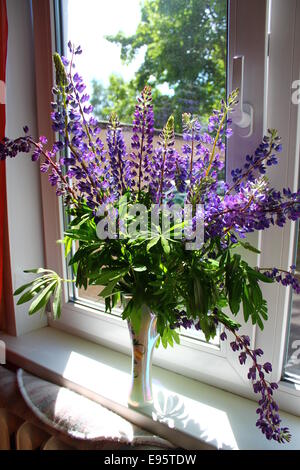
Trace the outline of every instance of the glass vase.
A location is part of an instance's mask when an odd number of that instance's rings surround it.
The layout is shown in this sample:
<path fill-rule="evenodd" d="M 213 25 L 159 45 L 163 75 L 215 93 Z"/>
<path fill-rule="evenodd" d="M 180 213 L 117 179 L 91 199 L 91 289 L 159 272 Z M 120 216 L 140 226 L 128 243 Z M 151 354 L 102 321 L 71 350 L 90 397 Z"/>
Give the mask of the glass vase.
<path fill-rule="evenodd" d="M 156 329 L 157 318 L 150 310 L 147 306 L 143 306 L 142 316 L 140 328 L 138 333 L 135 332 L 129 320 L 128 325 L 132 348 L 131 387 L 128 402 L 129 405 L 136 408 L 142 408 L 153 404 L 152 389 L 152 380 L 151 375 L 153 350 L 157 340 L 158 336 Z"/>

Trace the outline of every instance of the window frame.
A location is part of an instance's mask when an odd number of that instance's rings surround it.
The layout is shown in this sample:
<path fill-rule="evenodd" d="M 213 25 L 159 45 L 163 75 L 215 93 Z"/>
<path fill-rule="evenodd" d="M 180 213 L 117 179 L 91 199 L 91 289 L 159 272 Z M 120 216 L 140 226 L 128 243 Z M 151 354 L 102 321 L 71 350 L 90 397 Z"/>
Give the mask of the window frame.
<path fill-rule="evenodd" d="M 248 0 L 229 0 L 229 19 L 231 27 L 229 34 L 229 64 L 234 54 L 240 53 L 253 58 L 258 48 L 260 52 L 259 63 L 254 64 L 249 62 L 245 64 L 245 74 L 250 73 L 254 66 L 259 79 L 253 88 L 245 82 L 244 96 L 246 101 L 264 103 L 255 117 L 254 133 L 246 143 L 243 139 L 229 142 L 229 155 L 238 155 L 234 148 L 243 149 L 242 155 L 246 155 L 260 140 L 267 127 L 276 127 L 284 130 L 284 137 L 293 147 L 293 142 L 297 140 L 297 149 L 300 145 L 294 134 L 299 121 L 299 110 L 290 109 L 294 120 L 293 130 L 287 128 L 284 118 L 276 122 L 276 109 L 281 109 L 276 99 L 280 82 L 278 76 L 272 77 L 273 83 L 267 81 L 267 64 L 272 71 L 282 63 L 282 54 L 275 54 L 268 59 L 268 50 L 274 51 L 278 41 L 289 47 L 292 39 L 294 54 L 288 58 L 284 56 L 285 60 L 294 60 L 297 44 L 295 35 L 300 29 L 300 0 L 290 0 L 289 14 L 284 14 L 281 0 L 272 0 L 272 27 L 276 28 L 279 20 L 282 29 L 268 37 L 267 13 L 270 7 L 270 0 L 252 0 L 250 14 Z M 184 337 L 180 344 L 166 350 L 159 348 L 154 355 L 154 363 L 162 367 L 250 398 L 254 396 L 246 376 L 246 368 L 240 367 L 237 356 L 225 341 L 219 347 L 205 344 L 200 341 Z M 127 354 L 131 352 L 126 322 L 115 316 L 105 314 L 103 306 L 97 309 L 88 302 L 70 302 L 65 288 L 62 317 L 59 321 L 55 321 L 49 316 L 48 321 L 49 325 L 81 336 Z M 287 300 L 289 293 L 280 291 L 280 286 L 272 286 L 276 291 L 277 304 L 276 313 L 267 323 L 266 328 L 263 332 L 248 324 L 242 326 L 242 333 L 250 336 L 252 345 L 264 349 L 266 358 L 275 364 L 273 378 L 280 379 L 282 369 L 288 319 Z M 62 208 L 54 192 L 49 186 L 47 179 L 43 175 L 41 180 L 45 243 L 46 266 L 66 276 L 66 267 L 62 248 L 55 241 L 62 238 Z M 42 65 L 37 62 L 37 71 L 38 129 L 40 134 L 52 135 L 51 123 L 46 114 L 47 105 L 45 99 L 52 85 L 53 73 L 52 65 L 47 61 L 47 71 L 42 84 L 40 81 Z M 52 50 L 55 50 L 55 16 L 57 12 L 58 0 L 48 0 L 46 11 L 41 16 L 41 2 L 33 0 L 34 22 L 48 22 L 46 33 L 51 39 Z M 300 388 L 282 381 L 278 395 L 281 408 L 299 415 Z M 276 251 L 283 253 L 283 262 L 291 259 L 291 244 L 285 240 L 293 240 L 294 234 L 293 224 L 287 224 L 276 243 Z M 263 247 L 268 247 L 268 235 L 258 233 L 249 240 Z M 39 58 L 44 48 L 35 33 L 35 55 Z M 241 162 L 229 156 L 227 162 L 227 174 Z M 255 263 L 266 262 L 273 257 L 263 255 L 250 259 Z M 251 39 L 251 29 L 259 27 L 261 35 L 256 33 L 256 44 Z M 266 291 L 266 296 L 273 307 L 275 296 Z M 284 38 L 283 23 L 293 33 Z M 299 72 L 298 64 L 294 64 L 294 71 L 289 63 L 292 76 Z M 281 322 L 280 313 L 281 304 L 284 306 L 284 315 Z M 287 180 L 289 182 L 293 172 L 290 165 Z M 230 85 L 232 72 L 229 65 L 228 74 Z M 273 182 L 283 184 L 278 175 Z M 280 341 L 278 348 L 272 338 Z M 101 330 L 101 334 L 94 333 Z"/>
<path fill-rule="evenodd" d="M 292 103 L 292 83 L 300 78 L 300 0 L 289 1 L 290 9 L 279 0 L 272 0 L 273 13 L 271 17 L 271 31 L 269 45 L 270 54 L 269 63 L 269 74 L 267 100 L 267 128 L 278 128 L 283 139 L 284 150 L 282 158 L 276 170 L 268 172 L 270 183 L 278 187 L 288 187 L 297 192 L 299 181 L 300 125 L 300 106 Z M 262 347 L 273 364 L 272 380 L 279 381 L 279 402 L 282 408 L 295 414 L 300 415 L 300 386 L 283 378 L 289 329 L 291 289 L 272 285 L 272 293 L 269 287 L 264 289 L 269 308 L 269 318 L 266 329 L 262 331 L 258 330 L 256 336 L 257 347 Z M 260 262 L 260 266 L 280 266 L 286 269 L 293 264 L 297 227 L 297 222 L 288 222 L 283 229 L 274 229 L 271 236 L 270 231 L 261 234 L 260 246 L 262 251 Z M 272 235 L 272 249 L 270 245 L 270 239 Z"/>

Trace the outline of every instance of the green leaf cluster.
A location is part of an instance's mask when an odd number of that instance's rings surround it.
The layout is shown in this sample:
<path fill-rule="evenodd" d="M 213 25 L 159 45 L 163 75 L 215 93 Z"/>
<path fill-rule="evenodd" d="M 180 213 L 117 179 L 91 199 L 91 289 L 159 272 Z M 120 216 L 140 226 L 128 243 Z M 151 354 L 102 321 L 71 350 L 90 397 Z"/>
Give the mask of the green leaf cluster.
<path fill-rule="evenodd" d="M 29 315 L 32 315 L 40 311 L 42 315 L 45 312 L 46 308 L 52 296 L 53 298 L 52 305 L 53 315 L 55 319 L 59 318 L 61 314 L 62 290 L 62 279 L 53 271 L 40 268 L 38 269 L 26 270 L 25 273 L 37 274 L 38 276 L 32 281 L 18 288 L 14 293 L 14 295 L 21 295 L 16 305 L 21 305 L 30 301 L 32 301 L 28 311 Z"/>
<path fill-rule="evenodd" d="M 157 329 L 160 336 L 160 343 L 165 347 L 180 341 L 176 327 L 179 312 L 184 311 L 187 319 L 192 319 L 199 325 L 207 340 L 213 338 L 217 331 L 216 319 L 231 328 L 237 327 L 236 317 L 242 307 L 245 322 L 250 321 L 263 329 L 263 323 L 267 318 L 267 306 L 261 291 L 261 282 L 273 282 L 269 278 L 249 265 L 235 250 L 238 246 L 245 250 L 257 253 L 257 249 L 247 242 L 229 243 L 226 249 L 218 237 L 206 241 L 200 251 L 186 251 L 184 242 L 174 239 L 174 234 L 178 228 L 183 229 L 183 224 L 173 224 L 168 235 L 157 228 L 157 234 L 149 238 L 147 234 L 141 233 L 138 237 L 132 238 L 128 235 L 123 238 L 101 240 L 97 237 L 96 222 L 93 212 L 84 203 L 69 210 L 71 219 L 63 241 L 70 266 L 73 269 L 76 287 L 85 289 L 89 286 L 99 286 L 99 298 L 104 299 L 106 309 L 108 313 L 125 298 L 129 299 L 124 305 L 122 317 L 130 321 L 135 331 L 139 330 L 142 316 L 143 306 L 147 305 L 157 316 Z M 28 312 L 32 314 L 40 310 L 44 311 L 49 300 L 53 295 L 53 313 L 56 318 L 60 317 L 61 305 L 62 279 L 51 270 L 33 270 L 40 276 L 16 291 L 15 295 L 22 294 L 18 304 L 33 301 Z M 147 194 L 141 193 L 141 201 L 148 203 Z M 136 201 L 129 199 L 129 206 Z M 135 217 L 130 217 L 129 222 L 135 221 Z"/>

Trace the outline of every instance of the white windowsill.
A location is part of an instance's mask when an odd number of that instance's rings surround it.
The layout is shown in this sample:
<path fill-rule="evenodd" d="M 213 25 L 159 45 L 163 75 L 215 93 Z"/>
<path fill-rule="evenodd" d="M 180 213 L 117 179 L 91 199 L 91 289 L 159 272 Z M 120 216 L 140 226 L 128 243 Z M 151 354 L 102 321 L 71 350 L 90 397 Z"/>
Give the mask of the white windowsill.
<path fill-rule="evenodd" d="M 1 333 L 0 338 L 6 343 L 7 361 L 47 379 L 69 387 L 101 403 L 130 420 L 170 440 L 176 445 L 191 449 L 217 448 L 222 449 L 300 449 L 300 418 L 284 412 L 280 413 L 284 424 L 289 426 L 293 436 L 291 443 L 280 446 L 274 442 L 267 441 L 255 427 L 257 403 L 252 401 L 157 367 L 153 366 L 153 380 L 154 406 L 153 410 L 138 412 L 127 407 L 127 399 L 130 382 L 130 358 L 125 355 L 50 327 L 45 327 L 17 338 Z"/>

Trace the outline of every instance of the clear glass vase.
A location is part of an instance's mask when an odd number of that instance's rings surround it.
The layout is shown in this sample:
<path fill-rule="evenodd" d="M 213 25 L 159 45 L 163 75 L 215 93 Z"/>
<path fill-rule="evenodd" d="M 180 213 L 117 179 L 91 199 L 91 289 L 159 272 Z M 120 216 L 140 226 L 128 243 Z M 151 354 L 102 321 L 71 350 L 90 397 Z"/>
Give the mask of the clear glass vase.
<path fill-rule="evenodd" d="M 128 325 L 132 347 L 132 354 L 131 385 L 128 403 L 131 407 L 141 408 L 152 405 L 153 401 L 152 392 L 152 379 L 151 375 L 153 350 L 158 338 L 156 327 L 157 319 L 147 306 L 143 306 L 143 310 L 141 324 L 139 334 L 134 331 L 130 321 L 128 321 Z"/>

